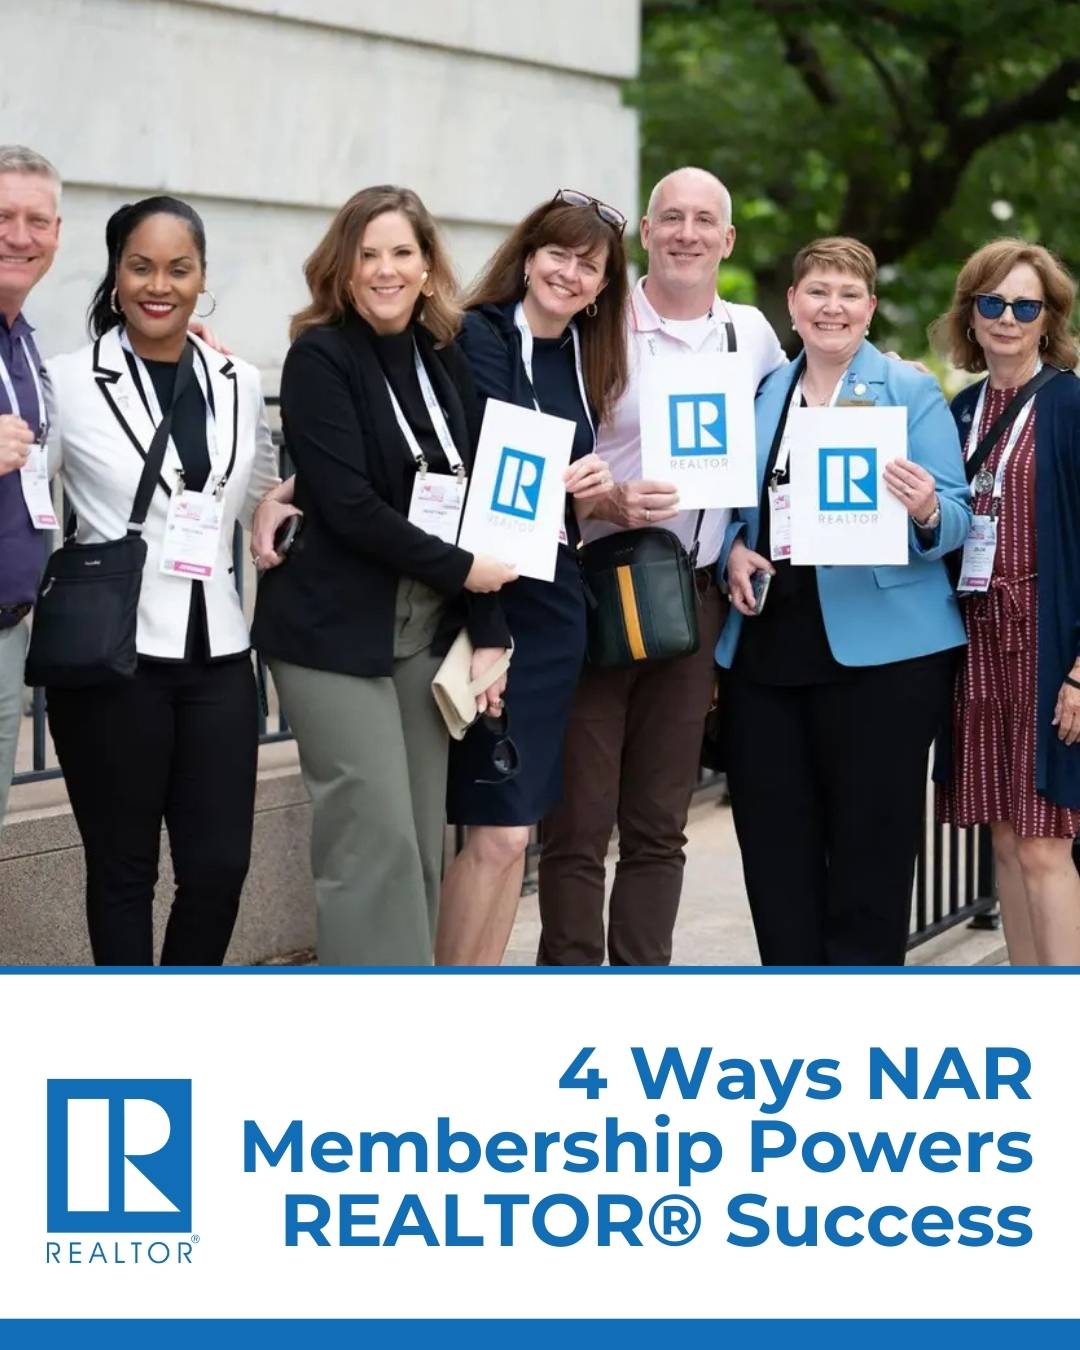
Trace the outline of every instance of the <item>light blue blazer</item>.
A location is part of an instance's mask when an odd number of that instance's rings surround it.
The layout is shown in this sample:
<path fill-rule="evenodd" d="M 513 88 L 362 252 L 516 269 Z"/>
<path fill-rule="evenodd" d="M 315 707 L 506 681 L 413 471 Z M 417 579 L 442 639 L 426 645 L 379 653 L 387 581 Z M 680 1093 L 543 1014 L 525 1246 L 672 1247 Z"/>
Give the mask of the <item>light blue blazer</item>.
<path fill-rule="evenodd" d="M 961 547 L 968 532 L 971 510 L 958 432 L 935 378 L 885 356 L 864 340 L 849 367 L 839 399 L 870 401 L 880 406 L 906 406 L 908 414 L 908 457 L 934 475 L 942 516 L 934 535 L 923 537 L 909 524 L 909 563 L 902 565 L 870 566 L 819 566 L 815 569 L 825 630 L 833 656 L 842 665 L 855 667 L 887 664 L 964 645 L 966 633 L 942 555 Z M 767 462 L 778 421 L 784 412 L 796 373 L 795 364 L 775 370 L 760 386 L 755 405 L 758 497 L 760 501 Z M 760 510 L 755 507 L 734 511 L 716 568 L 723 587 L 730 549 L 740 534 L 749 548 L 756 549 L 760 528 Z M 752 622 L 731 608 L 716 649 L 717 664 L 731 667 L 745 622 Z M 867 387 L 856 395 L 854 389 L 859 383 Z"/>

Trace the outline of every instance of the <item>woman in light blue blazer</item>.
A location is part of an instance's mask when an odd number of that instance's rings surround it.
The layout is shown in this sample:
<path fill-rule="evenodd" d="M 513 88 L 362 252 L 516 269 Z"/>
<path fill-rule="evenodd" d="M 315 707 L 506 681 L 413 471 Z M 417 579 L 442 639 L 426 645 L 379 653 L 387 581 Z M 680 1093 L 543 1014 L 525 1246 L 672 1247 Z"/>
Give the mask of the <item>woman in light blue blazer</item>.
<path fill-rule="evenodd" d="M 735 512 L 717 566 L 734 604 L 717 647 L 717 662 L 731 671 L 725 683 L 724 722 L 733 813 L 762 962 L 769 965 L 899 965 L 904 960 L 930 745 L 947 712 L 956 649 L 966 642 L 962 621 L 942 557 L 963 543 L 971 515 L 958 435 L 935 379 L 879 353 L 865 338 L 875 306 L 876 262 L 870 250 L 853 239 L 816 240 L 797 254 L 787 302 L 805 349 L 791 366 L 776 371 L 760 386 L 756 406 L 759 507 Z M 792 566 L 785 508 L 788 475 L 787 417 L 792 406 L 905 406 L 909 455 L 886 466 L 884 484 L 909 512 L 909 558 L 903 565 Z"/>

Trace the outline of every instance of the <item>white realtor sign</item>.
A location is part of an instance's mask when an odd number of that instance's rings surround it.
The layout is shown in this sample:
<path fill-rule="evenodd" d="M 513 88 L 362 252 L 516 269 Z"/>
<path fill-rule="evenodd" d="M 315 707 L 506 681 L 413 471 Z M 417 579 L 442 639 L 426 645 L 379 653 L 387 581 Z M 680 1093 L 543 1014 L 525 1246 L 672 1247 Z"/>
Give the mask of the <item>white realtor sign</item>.
<path fill-rule="evenodd" d="M 907 410 L 903 407 L 825 407 L 792 409 L 786 429 L 791 439 L 790 470 L 792 512 L 791 563 L 809 565 L 879 565 L 907 563 L 909 557 L 908 514 L 899 500 L 884 486 L 883 471 L 888 462 L 907 455 Z"/>
<path fill-rule="evenodd" d="M 472 552 L 489 554 L 517 568 L 521 575 L 552 582 L 565 506 L 563 474 L 569 464 L 576 427 L 573 422 L 497 400 L 488 399 L 458 541 L 459 546 Z"/>
<path fill-rule="evenodd" d="M 678 488 L 680 509 L 699 509 L 750 506 L 757 503 L 754 413 L 755 382 L 748 356 L 738 352 L 721 352 L 682 356 L 658 356 L 642 360 L 640 406 L 642 477 L 674 484 Z"/>

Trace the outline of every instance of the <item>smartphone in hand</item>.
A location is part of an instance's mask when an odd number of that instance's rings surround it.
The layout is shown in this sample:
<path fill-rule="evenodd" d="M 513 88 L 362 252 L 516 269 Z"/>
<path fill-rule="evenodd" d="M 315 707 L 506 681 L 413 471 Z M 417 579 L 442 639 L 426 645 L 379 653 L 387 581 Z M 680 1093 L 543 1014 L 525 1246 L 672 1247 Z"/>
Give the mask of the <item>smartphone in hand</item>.
<path fill-rule="evenodd" d="M 304 518 L 302 513 L 298 513 L 289 516 L 277 529 L 274 536 L 274 550 L 280 556 L 285 557 L 289 554 L 302 528 Z"/>
<path fill-rule="evenodd" d="M 754 615 L 760 614 L 764 608 L 773 574 L 763 570 L 758 570 L 751 575 L 751 585 L 754 597 Z"/>

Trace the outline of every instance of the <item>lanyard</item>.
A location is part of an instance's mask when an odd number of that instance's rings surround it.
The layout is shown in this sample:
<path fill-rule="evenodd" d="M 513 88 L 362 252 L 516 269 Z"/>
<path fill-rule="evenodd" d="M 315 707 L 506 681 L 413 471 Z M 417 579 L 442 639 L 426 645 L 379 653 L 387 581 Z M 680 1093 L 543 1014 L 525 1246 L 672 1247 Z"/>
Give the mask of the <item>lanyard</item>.
<path fill-rule="evenodd" d="M 714 308 L 710 308 L 706 316 L 710 333 L 718 339 L 720 352 L 733 352 L 737 350 L 737 342 L 735 329 L 730 317 L 730 313 L 725 304 L 724 311 L 727 316 L 722 326 L 716 316 Z M 640 324 L 632 295 L 631 297 L 631 313 L 634 330 L 640 332 Z M 655 339 L 651 335 L 647 339 L 647 348 L 650 356 L 655 357 L 658 353 Z M 705 342 L 697 350 L 703 352 Z"/>
<path fill-rule="evenodd" d="M 801 374 L 795 384 L 784 417 L 785 429 L 770 478 L 771 485 L 775 487 L 786 470 L 790 454 L 790 436 L 786 430 L 788 420 L 793 409 L 798 408 L 801 404 L 803 396 L 803 384 L 804 374 Z M 847 368 L 838 379 L 826 406 L 831 408 L 835 406 L 847 375 Z"/>
<path fill-rule="evenodd" d="M 160 425 L 163 415 L 153 381 L 141 357 L 134 351 L 125 328 L 120 328 L 120 345 L 134 360 L 143 394 L 154 428 Z M 206 378 L 201 361 L 194 361 L 193 370 L 203 397 L 206 416 L 206 436 L 208 456 L 211 466 L 204 492 L 213 479 L 218 450 L 216 431 L 216 421 L 212 408 L 212 402 L 206 386 Z M 218 480 L 213 489 L 219 497 L 224 491 L 228 478 L 228 470 Z M 183 468 L 178 471 L 180 489 L 183 490 Z"/>
<path fill-rule="evenodd" d="M 35 389 L 39 412 L 38 440 L 43 442 L 47 439 L 49 422 L 43 389 L 36 365 L 24 336 L 20 335 L 19 339 Z M 3 386 L 13 413 L 21 417 L 22 413 L 14 386 L 13 380 L 1 356 L 0 359 L 0 382 Z"/>
<path fill-rule="evenodd" d="M 465 476 L 464 463 L 454 443 L 443 411 L 422 361 L 418 348 L 414 342 L 413 347 L 414 365 L 423 398 L 431 420 L 434 431 L 451 469 L 460 482 Z M 387 390 L 395 417 L 419 473 L 425 475 L 428 468 L 427 460 L 389 382 L 384 376 Z"/>
<path fill-rule="evenodd" d="M 515 308 L 514 321 L 520 335 L 522 363 L 533 395 L 534 404 L 538 412 L 543 412 L 536 396 L 533 374 L 533 361 L 534 339 L 525 316 L 523 305 L 520 301 Z M 596 441 L 596 432 L 591 413 L 583 373 L 580 339 L 576 324 L 572 320 L 569 325 L 573 346 L 576 378 L 582 406 L 592 435 L 594 448 Z"/>
<path fill-rule="evenodd" d="M 992 482 L 992 502 L 1000 510 L 1005 471 L 1023 429 L 1034 407 L 1034 395 L 1031 396 L 1014 420 Z M 980 391 L 965 449 L 965 460 L 970 460 L 978 443 L 978 430 L 981 424 L 989 381 L 988 377 Z M 972 498 L 986 491 L 989 484 L 985 481 L 990 475 L 981 468 L 969 485 Z M 1036 366 L 1033 376 L 1040 372 L 1043 364 L 1040 359 Z"/>

